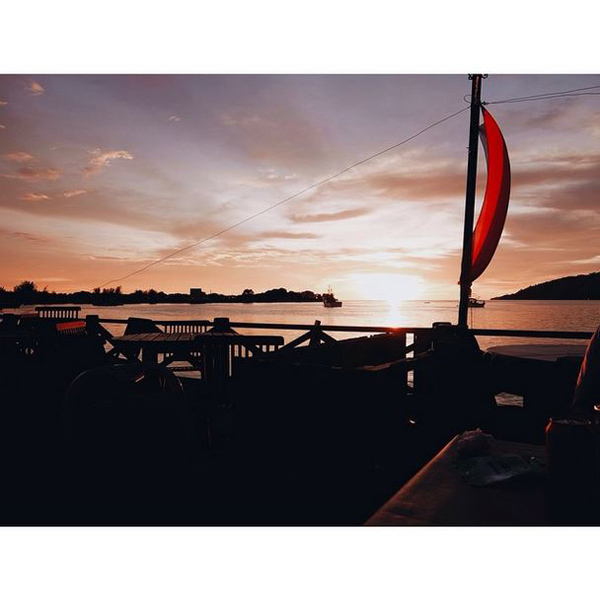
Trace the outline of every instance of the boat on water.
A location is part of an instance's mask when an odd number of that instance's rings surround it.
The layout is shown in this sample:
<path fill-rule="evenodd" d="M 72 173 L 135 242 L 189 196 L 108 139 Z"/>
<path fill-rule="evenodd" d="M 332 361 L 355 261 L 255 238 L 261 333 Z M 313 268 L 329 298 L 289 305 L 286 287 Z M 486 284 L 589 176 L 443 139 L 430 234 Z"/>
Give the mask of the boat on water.
<path fill-rule="evenodd" d="M 328 291 L 323 294 L 323 303 L 324 307 L 330 308 L 337 307 L 342 307 L 342 302 L 335 298 L 334 293 L 329 285 Z"/>
<path fill-rule="evenodd" d="M 555 370 L 553 361 L 546 361 L 550 376 L 540 377 L 523 405 L 527 411 L 504 410 L 495 400 L 498 392 L 513 391 L 515 376 L 499 381 L 503 372 L 517 369 L 483 355 L 474 336 L 504 333 L 500 330 L 473 330 L 466 327 L 471 283 L 485 270 L 499 241 L 508 202 L 508 156 L 494 120 L 484 111 L 492 181 L 500 181 L 483 201 L 487 217 L 477 222 L 478 241 L 463 263 L 459 327 L 442 321 L 426 327 L 322 325 L 318 319 L 313 326 L 276 323 L 231 323 L 224 317 L 206 321 L 151 321 L 139 318 L 119 319 L 88 315 L 86 321 L 56 322 L 62 315 L 49 313 L 32 320 L 30 315 L 2 315 L 0 330 L 5 350 L 0 368 L 6 391 L 5 408 L 11 419 L 9 446 L 30 448 L 29 453 L 17 453 L 0 506 L 2 522 L 56 524 L 344 524 L 360 524 L 458 433 L 481 427 L 500 438 L 542 442 L 550 412 L 568 406 L 578 368 Z M 481 75 L 473 78 L 470 164 L 477 165 Z M 273 336 L 246 337 L 235 329 L 307 329 L 295 340 L 273 343 Z M 57 472 L 56 489 L 44 503 L 28 502 Z M 330 288 L 322 295 L 324 307 L 342 307 Z M 198 372 L 198 378 L 176 376 L 182 361 Z M 468 210 L 474 211 L 475 176 L 469 178 Z M 335 340 L 334 332 L 362 333 L 361 337 Z M 505 331 L 516 337 L 533 337 L 540 332 Z M 116 336 L 103 325 L 121 327 L 126 335 Z M 472 247 L 473 231 L 468 227 L 464 248 Z M 253 489 L 240 503 L 239 489 Z M 402 514 L 397 514 L 396 525 L 406 522 Z"/>
<path fill-rule="evenodd" d="M 481 308 L 485 307 L 485 301 L 477 298 L 471 297 L 470 297 L 468 301 L 468 307 L 471 308 Z"/>

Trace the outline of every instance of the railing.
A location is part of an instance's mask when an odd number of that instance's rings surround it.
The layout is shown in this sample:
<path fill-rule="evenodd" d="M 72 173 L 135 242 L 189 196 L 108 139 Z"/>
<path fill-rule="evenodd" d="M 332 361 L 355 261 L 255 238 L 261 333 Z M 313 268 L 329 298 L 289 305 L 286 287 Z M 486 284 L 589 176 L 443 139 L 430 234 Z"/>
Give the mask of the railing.
<path fill-rule="evenodd" d="M 398 358 L 410 359 L 430 349 L 435 331 L 433 327 L 356 326 L 348 325 L 325 325 L 318 321 L 313 324 L 259 323 L 249 322 L 229 322 L 228 319 L 221 318 L 211 321 L 153 320 L 155 324 L 167 333 L 187 332 L 192 333 L 203 333 L 216 324 L 222 326 L 224 322 L 227 327 L 238 330 L 285 330 L 302 332 L 300 336 L 290 341 L 281 348 L 277 345 L 265 344 L 257 344 L 252 348 L 238 343 L 230 348 L 230 359 L 248 358 L 257 354 L 269 353 L 278 350 L 292 349 L 304 345 L 313 346 L 325 343 L 337 343 L 330 333 L 345 333 L 372 334 L 391 333 L 404 338 L 398 348 L 404 348 L 404 356 Z M 485 337 L 559 339 L 568 339 L 587 340 L 592 336 L 592 332 L 567 331 L 483 329 L 471 329 L 474 336 Z M 127 319 L 100 318 L 89 314 L 86 318 L 89 329 L 97 332 L 110 346 L 113 335 L 103 325 L 114 324 L 127 325 Z M 417 384 L 419 374 L 409 367 L 406 378 L 413 386 Z M 119 353 L 113 348 L 112 354 Z"/>
<path fill-rule="evenodd" d="M 77 319 L 81 308 L 78 306 L 39 306 L 35 308 L 40 318 L 67 319 Z"/>
<path fill-rule="evenodd" d="M 236 360 L 241 360 L 278 351 L 292 350 L 301 346 L 323 346 L 323 358 L 328 356 L 327 345 L 341 343 L 331 334 L 395 334 L 394 346 L 397 359 L 406 363 L 406 384 L 418 388 L 421 375 L 415 358 L 430 349 L 436 333 L 435 327 L 405 327 L 338 325 L 325 325 L 318 321 L 312 324 L 261 323 L 231 321 L 222 318 L 211 320 L 166 320 L 158 319 L 153 321 L 164 333 L 204 333 L 212 328 L 225 327 L 231 330 L 274 330 L 296 332 L 300 334 L 292 340 L 286 339 L 286 344 L 273 344 L 265 334 L 264 344 L 256 335 L 253 343 L 244 343 L 237 341 L 228 346 L 226 357 L 222 354 L 224 350 L 207 344 L 187 353 L 195 358 L 193 366 L 181 367 L 179 354 L 163 355 L 163 362 L 176 370 L 195 370 L 200 372 L 200 378 L 204 376 L 200 365 L 217 358 L 226 362 L 230 366 L 222 371 L 226 377 L 231 377 Z M 491 338 L 586 340 L 592 337 L 593 332 L 570 331 L 483 329 L 470 329 L 476 337 Z M 115 331 L 111 332 L 106 326 L 114 325 L 127 326 L 128 319 L 101 318 L 96 315 L 87 315 L 85 319 L 88 332 L 101 338 L 110 354 L 115 357 L 123 355 L 113 342 Z M 77 310 L 77 307 L 51 307 L 57 309 Z M 2 324 L 8 326 L 11 315 L 6 315 L 7 322 Z M 367 356 L 366 360 L 378 361 L 375 357 Z M 125 356 L 130 361 L 136 357 Z"/>

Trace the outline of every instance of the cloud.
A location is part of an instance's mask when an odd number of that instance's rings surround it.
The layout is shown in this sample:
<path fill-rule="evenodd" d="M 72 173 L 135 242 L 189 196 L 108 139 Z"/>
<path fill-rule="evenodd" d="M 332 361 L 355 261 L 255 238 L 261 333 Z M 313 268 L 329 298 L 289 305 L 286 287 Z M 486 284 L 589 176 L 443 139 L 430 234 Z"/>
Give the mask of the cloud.
<path fill-rule="evenodd" d="M 257 238 L 266 239 L 316 239 L 321 237 L 315 234 L 306 232 L 297 232 L 275 231 L 266 231 L 256 236 Z"/>
<path fill-rule="evenodd" d="M 97 149 L 92 152 L 93 158 L 92 157 L 87 165 L 83 170 L 86 175 L 96 174 L 101 171 L 104 167 L 109 166 L 112 161 L 116 159 L 121 159 L 132 160 L 133 156 L 128 151 L 122 150 L 103 152 L 99 149 Z"/>
<path fill-rule="evenodd" d="M 0 129 L 6 129 L 6 126 L 2 124 L 0 124 Z"/>
<path fill-rule="evenodd" d="M 261 177 L 269 181 L 289 181 L 297 179 L 298 175 L 294 173 L 281 173 L 273 168 L 266 169 L 260 169 Z"/>
<path fill-rule="evenodd" d="M 372 208 L 358 208 L 354 209 L 343 210 L 331 213 L 321 213 L 305 215 L 295 215 L 291 216 L 291 221 L 298 223 L 322 222 L 343 220 L 358 217 L 372 212 Z"/>
<path fill-rule="evenodd" d="M 32 95 L 37 96 L 44 94 L 45 90 L 45 89 L 42 85 L 37 82 L 32 80 L 26 87 L 25 90 Z"/>
<path fill-rule="evenodd" d="M 168 117 L 169 122 L 170 121 L 177 122 L 181 121 L 181 118 L 177 115 L 172 115 Z"/>
<path fill-rule="evenodd" d="M 0 235 L 5 236 L 9 236 L 18 238 L 23 239 L 34 242 L 40 242 L 47 243 L 51 241 L 51 238 L 39 235 L 24 231 L 17 230 L 13 230 L 6 228 L 0 228 Z"/>
<path fill-rule="evenodd" d="M 239 110 L 220 114 L 221 124 L 225 127 L 224 134 L 226 141 L 230 141 L 245 152 L 252 160 L 297 170 L 302 166 L 314 167 L 315 163 L 322 162 L 321 168 L 326 168 L 330 156 L 327 150 L 321 125 L 307 118 L 304 112 L 289 104 L 284 107 L 271 109 L 267 108 L 260 111 L 247 111 Z"/>
<path fill-rule="evenodd" d="M 20 167 L 16 172 L 5 174 L 0 174 L 0 177 L 11 179 L 34 180 L 55 180 L 59 178 L 62 172 L 59 169 L 43 167 L 44 168 Z"/>
<path fill-rule="evenodd" d="M 79 189 L 75 190 L 68 190 L 63 193 L 63 196 L 67 198 L 75 197 L 81 195 L 86 194 L 88 190 L 82 189 Z"/>
<path fill-rule="evenodd" d="M 4 106 L 8 105 L 8 102 L 0 100 L 0 106 Z"/>
<path fill-rule="evenodd" d="M 71 279 L 59 277 L 43 277 L 45 278 L 36 277 L 36 281 L 41 282 L 62 282 L 71 281 Z"/>
<path fill-rule="evenodd" d="M 35 193 L 24 193 L 20 198 L 20 200 L 29 201 L 36 201 L 49 200 L 50 198 L 48 195 Z"/>
<path fill-rule="evenodd" d="M 18 151 L 19 152 L 7 153 L 0 156 L 4 159 L 13 162 L 21 163 L 28 162 L 36 162 L 36 158 L 29 154 L 24 152 Z"/>

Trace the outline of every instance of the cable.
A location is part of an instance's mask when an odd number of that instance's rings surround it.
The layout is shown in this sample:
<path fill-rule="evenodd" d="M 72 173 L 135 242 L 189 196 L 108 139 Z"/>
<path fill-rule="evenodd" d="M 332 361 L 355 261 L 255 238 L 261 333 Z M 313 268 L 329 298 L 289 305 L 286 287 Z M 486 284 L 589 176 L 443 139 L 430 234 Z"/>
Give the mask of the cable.
<path fill-rule="evenodd" d="M 600 92 L 595 93 L 591 92 L 583 93 L 567 94 L 534 98 L 514 100 L 497 101 L 487 102 L 482 102 L 482 105 L 508 104 L 526 102 L 545 100 L 559 99 L 575 97 L 584 96 L 600 96 Z"/>
<path fill-rule="evenodd" d="M 550 92 L 546 93 L 520 97 L 510 98 L 502 100 L 486 102 L 484 103 L 489 105 L 493 104 L 512 103 L 549 99 L 590 95 L 600 95 L 600 92 L 589 92 L 589 90 L 600 89 L 600 85 L 596 86 L 592 86 L 557 92 Z"/>
<path fill-rule="evenodd" d="M 150 263 L 121 277 L 110 280 L 101 285 L 100 288 L 119 281 L 140 273 L 177 255 L 218 237 L 283 204 L 288 202 L 309 191 L 334 180 L 351 170 L 401 146 L 436 126 L 452 118 L 469 109 L 469 107 L 465 107 L 451 114 L 444 117 L 433 123 L 416 133 L 393 145 L 386 148 L 343 169 L 335 174 L 316 182 L 303 189 L 228 227 L 218 232 L 184 247 L 174 251 L 165 256 Z"/>

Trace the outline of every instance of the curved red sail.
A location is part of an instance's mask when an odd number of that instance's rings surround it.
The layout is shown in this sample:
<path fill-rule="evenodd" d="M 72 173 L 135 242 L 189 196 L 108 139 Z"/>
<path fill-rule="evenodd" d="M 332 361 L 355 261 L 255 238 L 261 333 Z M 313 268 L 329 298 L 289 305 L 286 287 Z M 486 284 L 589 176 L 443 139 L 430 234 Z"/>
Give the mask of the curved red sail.
<path fill-rule="evenodd" d="M 482 107 L 484 122 L 480 132 L 486 156 L 487 166 L 487 179 L 483 205 L 473 235 L 473 246 L 471 276 L 471 282 L 478 278 L 485 270 L 491 261 L 499 242 L 503 230 L 509 202 L 511 178 L 509 157 L 504 138 L 498 125 L 489 112 Z"/>

